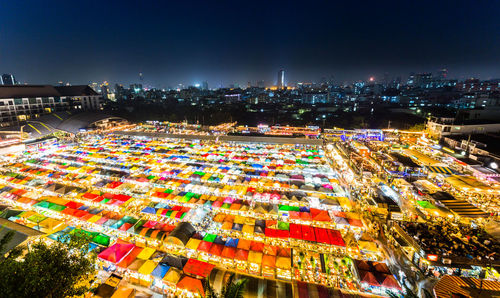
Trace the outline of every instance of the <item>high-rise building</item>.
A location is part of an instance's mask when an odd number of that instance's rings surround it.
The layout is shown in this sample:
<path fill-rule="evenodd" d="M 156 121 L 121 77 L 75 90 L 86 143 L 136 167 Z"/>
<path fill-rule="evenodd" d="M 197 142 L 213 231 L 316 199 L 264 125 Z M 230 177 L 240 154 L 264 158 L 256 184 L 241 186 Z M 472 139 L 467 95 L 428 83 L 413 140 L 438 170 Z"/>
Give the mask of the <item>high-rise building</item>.
<path fill-rule="evenodd" d="M 11 74 L 3 74 L 1 78 L 1 81 L 2 85 L 16 85 L 16 82 L 15 77 Z"/>
<path fill-rule="evenodd" d="M 202 90 L 208 90 L 209 86 L 208 87 L 208 82 L 207 81 L 203 81 L 202 84 Z"/>
<path fill-rule="evenodd" d="M 284 89 L 285 87 L 285 74 L 284 70 L 280 70 L 278 73 L 278 78 L 277 85 L 278 89 Z"/>
<path fill-rule="evenodd" d="M 448 70 L 446 69 L 442 69 L 438 71 L 438 79 L 442 80 L 446 80 L 448 76 Z"/>
<path fill-rule="evenodd" d="M 265 82 L 264 80 L 260 80 L 258 81 L 257 82 L 257 87 L 261 88 L 265 88 Z"/>

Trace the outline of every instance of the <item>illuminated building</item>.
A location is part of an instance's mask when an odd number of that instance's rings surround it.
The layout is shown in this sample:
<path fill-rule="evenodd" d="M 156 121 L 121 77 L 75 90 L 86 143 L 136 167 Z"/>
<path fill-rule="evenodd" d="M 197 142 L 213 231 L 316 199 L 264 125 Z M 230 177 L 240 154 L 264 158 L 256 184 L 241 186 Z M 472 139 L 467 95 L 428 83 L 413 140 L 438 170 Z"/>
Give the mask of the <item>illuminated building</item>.
<path fill-rule="evenodd" d="M 284 70 L 280 70 L 278 73 L 278 77 L 277 84 L 278 89 L 285 89 L 285 74 Z"/>
<path fill-rule="evenodd" d="M 15 77 L 11 74 L 3 74 L 1 78 L 1 84 L 4 85 L 16 85 L 17 81 L 16 83 Z"/>
<path fill-rule="evenodd" d="M 0 123 L 4 126 L 14 125 L 26 120 L 36 118 L 43 114 L 61 111 L 78 110 L 97 110 L 102 108 L 102 96 L 87 85 L 73 86 L 30 85 L 15 85 L 13 86 L 0 86 Z"/>

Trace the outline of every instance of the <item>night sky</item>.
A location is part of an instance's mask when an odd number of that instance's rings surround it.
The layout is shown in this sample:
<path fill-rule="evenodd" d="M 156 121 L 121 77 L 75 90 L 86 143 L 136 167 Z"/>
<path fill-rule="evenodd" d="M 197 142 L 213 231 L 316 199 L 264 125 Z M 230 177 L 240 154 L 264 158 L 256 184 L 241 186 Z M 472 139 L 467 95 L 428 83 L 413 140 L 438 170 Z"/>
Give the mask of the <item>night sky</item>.
<path fill-rule="evenodd" d="M 139 81 L 139 71 L 144 73 L 144 84 L 159 87 L 175 86 L 180 83 L 188 85 L 207 80 L 211 88 L 236 82 L 245 86 L 248 81 L 265 80 L 267 84 L 275 84 L 278 70 L 285 69 L 287 83 L 314 81 L 333 76 L 336 83 L 366 78 L 373 75 L 380 80 L 386 72 L 390 78 L 397 76 L 407 77 L 409 72 L 434 72 L 444 67 L 449 69 L 450 77 L 461 79 L 473 76 L 487 79 L 500 77 L 500 1 L 337 1 L 225 1 L 221 0 L 189 1 L 41 1 L 21 1 L 3 1 L 0 5 L 0 73 L 13 73 L 21 82 L 53 84 L 62 81 L 78 84 L 107 81 L 127 84 Z"/>

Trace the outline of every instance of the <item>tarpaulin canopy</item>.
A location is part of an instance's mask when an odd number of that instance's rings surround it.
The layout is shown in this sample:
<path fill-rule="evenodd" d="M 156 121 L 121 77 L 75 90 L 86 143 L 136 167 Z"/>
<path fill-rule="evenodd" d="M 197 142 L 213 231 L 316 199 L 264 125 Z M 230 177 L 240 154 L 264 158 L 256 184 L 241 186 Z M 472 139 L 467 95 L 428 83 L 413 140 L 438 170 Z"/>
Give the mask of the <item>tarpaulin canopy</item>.
<path fill-rule="evenodd" d="M 144 249 L 140 247 L 135 246 L 132 251 L 127 255 L 118 263 L 117 264 L 118 267 L 125 268 L 129 267 L 132 262 L 136 260 L 137 255 Z"/>
<path fill-rule="evenodd" d="M 380 286 L 380 284 L 377 280 L 375 276 L 372 272 L 366 271 L 360 271 L 361 281 L 362 283 L 366 283 L 372 286 Z"/>
<path fill-rule="evenodd" d="M 209 252 L 210 249 L 213 244 L 212 242 L 205 241 L 201 241 L 197 249 L 199 251 Z"/>
<path fill-rule="evenodd" d="M 150 275 L 156 267 L 157 264 L 153 261 L 152 260 L 148 260 L 139 268 L 138 272 L 141 274 L 146 275 Z"/>
<path fill-rule="evenodd" d="M 184 289 L 189 291 L 193 293 L 200 294 L 204 297 L 205 296 L 205 292 L 201 280 L 187 276 L 184 276 L 177 284 L 177 288 Z"/>
<path fill-rule="evenodd" d="M 277 268 L 284 269 L 290 269 L 291 267 L 291 259 L 290 257 L 286 257 L 278 256 L 276 259 L 276 263 L 275 263 Z"/>
<path fill-rule="evenodd" d="M 156 278 L 161 279 L 163 279 L 166 274 L 170 268 L 170 266 L 163 264 L 158 264 L 151 274 L 153 276 Z"/>
<path fill-rule="evenodd" d="M 220 256 L 224 247 L 224 245 L 214 243 L 210 248 L 209 252 L 207 252 L 211 255 L 218 256 Z"/>
<path fill-rule="evenodd" d="M 251 251 L 249 251 L 248 256 L 248 262 L 252 263 L 261 264 L 263 255 L 261 252 Z"/>
<path fill-rule="evenodd" d="M 237 249 L 235 247 L 225 246 L 223 250 L 222 251 L 221 256 L 228 259 L 234 259 Z"/>
<path fill-rule="evenodd" d="M 113 263 L 117 263 L 121 261 L 135 246 L 134 244 L 128 243 L 115 243 L 115 244 L 101 252 L 98 256 L 100 258 L 108 261 Z"/>
<path fill-rule="evenodd" d="M 244 249 L 237 249 L 235 256 L 235 259 L 238 260 L 243 261 L 247 261 L 249 255 L 249 251 Z"/>
<path fill-rule="evenodd" d="M 172 286 L 174 286 L 177 284 L 181 277 L 182 273 L 182 271 L 176 268 L 171 267 L 168 271 L 166 275 L 164 276 L 163 281 L 168 284 Z"/>
<path fill-rule="evenodd" d="M 401 290 L 401 288 L 399 284 L 395 278 L 391 275 L 390 274 L 386 274 L 381 284 L 383 287 L 397 289 L 397 290 Z"/>
<path fill-rule="evenodd" d="M 155 253 L 156 249 L 149 247 L 145 247 L 140 253 L 137 257 L 138 259 L 147 260 Z"/>
<path fill-rule="evenodd" d="M 274 256 L 265 254 L 262 258 L 262 266 L 273 268 L 277 267 L 276 266 L 276 257 Z"/>
<path fill-rule="evenodd" d="M 199 276 L 204 278 L 208 276 L 213 268 L 215 267 L 215 265 L 195 259 L 189 259 L 183 269 L 183 271 L 187 274 L 192 275 Z"/>

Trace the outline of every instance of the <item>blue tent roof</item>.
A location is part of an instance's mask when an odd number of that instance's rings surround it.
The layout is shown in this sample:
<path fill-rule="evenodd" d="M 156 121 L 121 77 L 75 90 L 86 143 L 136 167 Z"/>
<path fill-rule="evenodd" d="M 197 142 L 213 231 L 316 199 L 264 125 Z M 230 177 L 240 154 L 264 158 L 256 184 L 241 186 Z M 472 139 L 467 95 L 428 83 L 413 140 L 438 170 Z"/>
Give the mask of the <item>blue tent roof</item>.
<path fill-rule="evenodd" d="M 152 271 L 151 275 L 159 279 L 163 279 L 163 278 L 166 274 L 170 268 L 170 266 L 164 264 L 160 264 Z"/>
<path fill-rule="evenodd" d="M 141 211 L 143 213 L 156 214 L 156 210 L 152 207 L 148 207 L 150 206 L 146 207 Z"/>
<path fill-rule="evenodd" d="M 232 247 L 237 247 L 239 240 L 240 239 L 234 238 L 228 238 L 225 244 L 225 246 Z"/>

